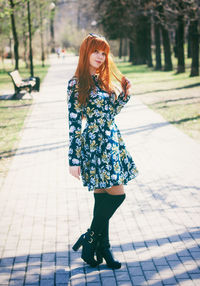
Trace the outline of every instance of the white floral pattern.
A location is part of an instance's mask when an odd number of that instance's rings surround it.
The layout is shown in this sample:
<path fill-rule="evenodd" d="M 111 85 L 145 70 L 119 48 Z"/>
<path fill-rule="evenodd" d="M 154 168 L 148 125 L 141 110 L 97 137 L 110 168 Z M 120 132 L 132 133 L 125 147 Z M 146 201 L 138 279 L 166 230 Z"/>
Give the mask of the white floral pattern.
<path fill-rule="evenodd" d="M 97 75 L 92 77 L 95 83 L 95 89 L 90 92 L 90 97 L 87 106 L 82 106 L 78 100 L 78 90 L 77 92 L 78 80 L 74 76 L 68 83 L 68 112 L 69 134 L 69 148 L 68 157 L 70 166 L 80 166 L 83 186 L 87 186 L 89 191 L 91 191 L 97 188 L 109 188 L 114 185 L 126 184 L 138 175 L 138 171 L 132 158 L 126 147 L 118 128 L 114 121 L 115 117 L 129 100 L 131 96 L 124 97 L 124 92 L 120 93 L 116 101 L 114 98 L 114 94 L 110 95 L 99 87 Z M 81 134 L 82 122 L 82 114 L 86 117 L 87 121 L 86 126 Z"/>

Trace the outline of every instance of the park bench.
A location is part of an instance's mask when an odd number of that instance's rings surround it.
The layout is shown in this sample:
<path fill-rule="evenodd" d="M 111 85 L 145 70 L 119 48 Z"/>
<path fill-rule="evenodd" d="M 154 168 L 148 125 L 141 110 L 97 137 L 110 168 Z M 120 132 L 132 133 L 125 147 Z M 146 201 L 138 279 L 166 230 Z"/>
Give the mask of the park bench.
<path fill-rule="evenodd" d="M 26 79 L 22 79 L 20 75 L 18 70 L 14 70 L 14 71 L 8 73 L 10 76 L 14 85 L 15 92 L 14 96 L 16 97 L 20 92 L 22 90 L 28 90 L 29 94 L 30 93 L 33 91 L 39 91 L 40 87 L 40 78 L 38 77 L 30 77 Z"/>

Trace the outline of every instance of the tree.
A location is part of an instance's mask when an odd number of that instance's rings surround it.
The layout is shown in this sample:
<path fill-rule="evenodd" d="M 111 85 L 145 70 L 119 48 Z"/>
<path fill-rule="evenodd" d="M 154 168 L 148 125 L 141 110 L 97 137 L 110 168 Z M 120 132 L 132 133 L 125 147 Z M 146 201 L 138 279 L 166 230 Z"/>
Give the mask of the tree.
<path fill-rule="evenodd" d="M 152 40 L 151 39 L 152 23 L 152 19 L 151 14 L 147 19 L 147 24 L 146 28 L 147 32 L 146 31 L 147 35 L 147 63 L 148 67 L 153 67 L 152 58 L 151 44 Z"/>
<path fill-rule="evenodd" d="M 185 72 L 184 51 L 184 38 L 185 40 L 184 32 L 186 23 L 189 22 L 188 33 L 188 40 L 189 44 L 188 49 L 188 56 L 192 56 L 191 75 L 195 74 L 199 74 L 199 50 L 198 27 L 198 21 L 200 9 L 199 0 L 170 0 L 167 5 L 167 9 L 171 16 L 170 15 L 171 22 L 176 24 L 176 33 L 175 42 L 176 40 L 175 49 L 175 57 L 176 55 L 178 60 L 177 73 Z"/>
<path fill-rule="evenodd" d="M 0 30 L 0 54 L 2 62 L 3 68 L 4 66 L 4 57 L 10 57 L 12 58 L 11 39 L 10 31 L 11 29 L 10 24 L 11 26 L 10 17 L 10 9 L 8 5 L 5 1 L 5 0 L 0 2 L 0 23 L 1 21 Z M 10 47 L 10 51 L 7 49 L 5 52 L 5 47 L 8 46 Z"/>
<path fill-rule="evenodd" d="M 190 21 L 190 33 L 191 39 L 191 52 L 192 60 L 191 71 L 190 76 L 198 76 L 199 74 L 199 42 L 198 25 L 198 20 L 196 19 L 194 19 Z"/>
<path fill-rule="evenodd" d="M 155 68 L 156 70 L 160 70 L 162 69 L 161 54 L 161 48 L 160 31 L 160 23 L 157 17 L 158 16 L 154 16 L 154 29 L 155 45 L 155 54 L 156 64 Z"/>
<path fill-rule="evenodd" d="M 177 54 L 178 62 L 177 73 L 181 73 L 185 72 L 185 68 L 184 53 L 184 16 L 180 14 L 177 19 L 178 25 L 176 32 L 177 34 Z"/>
<path fill-rule="evenodd" d="M 15 21 L 15 17 L 14 13 L 15 5 L 13 0 L 9 0 L 11 11 L 10 13 L 11 21 L 12 32 L 14 41 L 14 47 L 15 63 L 15 69 L 18 69 L 19 67 L 19 60 L 18 47 L 19 45 L 17 32 L 16 27 Z"/>
<path fill-rule="evenodd" d="M 160 25 L 161 29 L 163 46 L 164 52 L 164 59 L 165 63 L 164 68 L 165 71 L 170 71 L 173 69 L 171 57 L 171 47 L 169 33 L 168 29 L 167 24 L 165 13 L 164 1 L 162 0 L 160 1 L 156 1 L 158 2 L 156 8 L 157 16 L 160 20 Z"/>
<path fill-rule="evenodd" d="M 31 77 L 35 76 L 34 75 L 33 57 L 32 52 L 32 36 L 31 23 L 31 19 L 30 4 L 29 0 L 27 0 L 27 7 L 28 17 L 28 21 L 29 37 L 29 55 L 30 65 L 30 69 Z"/>

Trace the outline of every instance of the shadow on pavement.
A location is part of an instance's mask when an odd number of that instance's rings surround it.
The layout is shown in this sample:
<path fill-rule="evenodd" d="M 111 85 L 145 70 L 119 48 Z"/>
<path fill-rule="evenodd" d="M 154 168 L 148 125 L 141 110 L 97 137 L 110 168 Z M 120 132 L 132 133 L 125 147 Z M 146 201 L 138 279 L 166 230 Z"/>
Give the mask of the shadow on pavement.
<path fill-rule="evenodd" d="M 150 285 L 156 286 L 166 284 L 178 285 L 180 282 L 200 279 L 200 271 L 197 262 L 200 258 L 200 247 L 192 245 L 181 249 L 176 248 L 176 242 L 191 243 L 200 237 L 200 233 L 196 227 L 194 231 L 192 228 L 188 231 L 180 234 L 158 238 L 154 240 L 146 240 L 138 242 L 131 242 L 126 244 L 122 244 L 123 251 L 132 251 L 134 256 L 134 251 L 143 250 L 148 252 L 150 247 L 156 249 L 163 245 L 174 245 L 175 252 L 164 255 L 160 255 L 162 251 L 160 251 L 159 256 L 154 256 L 150 259 L 139 261 L 135 258 L 126 264 L 122 264 L 122 268 L 114 271 L 107 268 L 104 264 L 93 269 L 81 261 L 80 255 L 80 251 L 74 252 L 66 250 L 58 252 L 50 252 L 33 254 L 14 257 L 6 257 L 1 259 L 0 263 L 1 285 L 8 285 L 9 276 L 11 275 L 10 285 L 36 284 L 45 285 L 69 285 L 73 281 L 73 285 L 86 285 L 86 281 L 92 283 L 99 283 L 95 285 L 102 285 L 103 280 L 114 282 L 109 285 L 125 285 L 122 282 L 140 286 L 145 285 L 147 280 Z M 113 250 L 116 246 L 120 250 L 120 245 L 114 245 Z"/>
<path fill-rule="evenodd" d="M 56 142 L 45 144 L 36 145 L 20 148 L 14 149 L 7 151 L 1 152 L 0 155 L 0 159 L 7 158 L 9 157 L 23 155 L 37 153 L 39 152 L 50 151 L 62 148 L 66 148 L 68 145 L 67 141 L 59 141 L 61 142 Z M 16 151 L 18 151 L 19 152 L 15 154 Z M 52 145 L 56 145 L 57 146 L 52 146 Z M 23 151 L 23 150 L 27 150 L 28 151 Z"/>
<path fill-rule="evenodd" d="M 179 90 L 190 88 L 194 88 L 195 87 L 200 86 L 200 83 L 195 83 L 197 84 L 192 84 L 185 86 L 174 88 L 167 89 L 163 89 L 151 90 L 139 93 L 134 93 L 134 95 L 142 95 L 151 93 L 162 92 L 166 91 Z"/>

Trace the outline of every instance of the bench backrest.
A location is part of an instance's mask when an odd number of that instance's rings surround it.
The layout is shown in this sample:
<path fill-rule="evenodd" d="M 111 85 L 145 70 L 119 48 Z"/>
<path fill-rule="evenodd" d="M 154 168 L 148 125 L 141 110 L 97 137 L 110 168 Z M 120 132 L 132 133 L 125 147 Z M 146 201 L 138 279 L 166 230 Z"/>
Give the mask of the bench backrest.
<path fill-rule="evenodd" d="M 19 87 L 21 85 L 22 81 L 22 79 L 18 71 L 19 70 L 15 70 L 15 71 L 9 73 L 14 82 L 17 87 Z"/>

